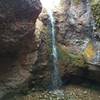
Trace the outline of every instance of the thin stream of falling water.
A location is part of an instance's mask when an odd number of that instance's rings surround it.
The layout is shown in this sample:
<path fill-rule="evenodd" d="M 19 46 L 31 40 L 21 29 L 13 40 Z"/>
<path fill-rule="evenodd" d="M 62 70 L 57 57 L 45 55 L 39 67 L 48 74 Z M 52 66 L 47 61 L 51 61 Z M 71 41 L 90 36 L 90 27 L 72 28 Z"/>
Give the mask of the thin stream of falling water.
<path fill-rule="evenodd" d="M 41 0 L 41 2 L 43 6 L 47 11 L 50 21 L 50 27 L 49 25 L 50 29 L 51 38 L 52 52 L 52 63 L 53 63 L 51 67 L 50 65 L 51 69 L 51 73 L 52 85 L 52 89 L 55 90 L 60 88 L 58 87 L 60 87 L 62 83 L 59 70 L 58 57 L 57 49 L 56 44 L 56 37 L 55 33 L 56 35 L 55 24 L 55 19 L 53 15 L 53 9 L 57 6 L 59 5 L 60 1 L 61 0 Z"/>
<path fill-rule="evenodd" d="M 100 41 L 96 41 L 95 44 L 96 54 L 92 61 L 92 63 L 100 66 Z"/>
<path fill-rule="evenodd" d="M 97 43 L 96 38 L 95 40 L 93 33 L 94 35 L 95 23 L 94 19 L 90 19 L 93 21 L 90 21 L 90 23 L 89 34 L 93 42 L 94 48 L 96 53 L 94 58 L 93 59 L 92 63 L 96 64 L 100 64 L 100 47 Z M 87 0 L 86 4 L 87 2 L 87 10 L 89 11 L 89 15 L 93 15 L 91 9 L 91 7 L 90 0 Z"/>
<path fill-rule="evenodd" d="M 51 24 L 51 33 L 52 47 L 52 52 L 53 64 L 52 68 L 53 67 L 51 74 L 52 84 L 53 89 L 58 89 L 61 85 L 62 83 L 59 70 L 58 57 L 57 49 L 56 45 L 56 41 L 55 30 L 55 20 L 53 14 L 54 13 L 50 10 L 49 9 L 48 13 Z"/>
<path fill-rule="evenodd" d="M 91 20 L 91 15 L 93 15 L 91 9 L 91 7 L 90 0 L 81 0 L 81 5 L 83 9 L 83 13 L 86 12 L 87 12 L 88 24 L 87 26 L 88 28 L 87 32 L 88 34 L 89 39 L 85 40 L 87 41 L 85 46 L 84 46 L 85 48 L 88 43 L 90 38 L 91 40 L 91 41 L 93 44 L 95 52 L 95 55 L 91 63 L 96 64 L 100 64 L 100 47 L 97 42 L 95 38 L 94 37 L 94 29 L 96 29 L 95 24 L 95 22 L 93 18 Z"/>

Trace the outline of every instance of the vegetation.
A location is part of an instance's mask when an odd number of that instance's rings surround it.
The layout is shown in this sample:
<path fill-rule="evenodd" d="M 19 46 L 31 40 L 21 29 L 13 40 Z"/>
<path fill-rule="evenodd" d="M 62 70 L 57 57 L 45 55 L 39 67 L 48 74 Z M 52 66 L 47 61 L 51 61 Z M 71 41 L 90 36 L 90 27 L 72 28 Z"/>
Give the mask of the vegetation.
<path fill-rule="evenodd" d="M 59 60 L 62 60 L 60 61 L 67 63 L 65 64 L 70 64 L 68 63 L 72 64 L 72 66 L 82 67 L 82 68 L 86 67 L 86 65 L 83 55 L 80 53 L 76 54 L 78 53 L 74 53 L 67 49 L 66 49 L 60 45 L 58 47 L 59 52 L 58 50 L 59 54 Z"/>
<path fill-rule="evenodd" d="M 92 4 L 92 8 L 94 17 L 96 22 L 97 28 L 99 31 L 100 27 L 100 2 L 95 2 L 97 1 L 95 0 L 94 4 L 93 2 Z M 98 0 L 98 1 L 99 1 L 100 0 Z"/>

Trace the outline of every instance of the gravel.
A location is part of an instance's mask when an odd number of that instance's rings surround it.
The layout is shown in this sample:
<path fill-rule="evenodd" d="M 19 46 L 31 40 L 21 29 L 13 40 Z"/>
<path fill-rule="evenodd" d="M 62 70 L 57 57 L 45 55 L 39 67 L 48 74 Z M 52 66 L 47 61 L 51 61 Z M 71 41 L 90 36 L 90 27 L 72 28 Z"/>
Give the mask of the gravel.
<path fill-rule="evenodd" d="M 14 97 L 14 99 L 12 100 L 100 100 L 100 92 L 99 87 L 91 86 L 87 87 L 87 85 L 85 85 L 85 84 L 81 86 L 82 85 L 74 85 L 76 84 L 72 85 L 73 84 L 69 85 L 62 87 L 62 88 L 61 90 L 49 91 L 36 91 L 32 92 L 27 95 L 26 95 L 19 97 Z"/>

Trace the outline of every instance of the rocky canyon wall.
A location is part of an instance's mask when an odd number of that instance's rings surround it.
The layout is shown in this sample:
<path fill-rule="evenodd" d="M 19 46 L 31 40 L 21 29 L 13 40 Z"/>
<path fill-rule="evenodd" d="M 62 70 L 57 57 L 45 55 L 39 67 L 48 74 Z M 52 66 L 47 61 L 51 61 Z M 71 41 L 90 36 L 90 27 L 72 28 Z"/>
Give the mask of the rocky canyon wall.
<path fill-rule="evenodd" d="M 80 77 L 84 77 L 83 76 L 91 78 L 95 80 L 99 81 L 99 74 L 95 76 L 95 74 L 94 75 L 94 77 L 90 75 L 90 77 L 87 73 L 90 66 L 90 65 L 87 64 L 88 59 L 85 53 L 88 51 L 83 50 L 86 48 L 83 48 L 85 43 L 86 38 L 90 38 L 88 34 L 88 25 L 90 20 L 91 24 L 93 20 L 93 16 L 91 13 L 89 17 L 88 14 L 88 9 L 84 14 L 83 12 L 84 8 L 83 10 L 81 3 L 77 3 L 73 5 L 71 4 L 70 0 L 61 0 L 60 5 L 54 9 L 55 26 L 56 32 L 56 42 L 58 50 L 59 62 L 60 70 L 62 78 L 63 79 L 67 80 L 67 79 L 69 76 L 69 74 L 74 75 L 76 75 Z M 51 42 L 50 37 L 50 20 L 46 10 L 44 9 L 43 9 L 37 21 L 36 26 L 36 31 L 35 31 L 37 38 L 38 44 L 39 42 L 38 48 L 40 48 L 38 52 L 38 61 L 37 65 L 39 69 L 37 69 L 37 72 L 41 72 L 41 70 L 45 70 L 41 74 L 37 74 L 37 79 L 34 78 L 33 81 L 37 80 L 37 83 L 39 83 L 38 78 L 41 82 L 42 81 L 44 80 L 43 84 L 48 81 L 46 81 L 49 77 L 46 76 L 50 76 L 50 67 L 52 66 L 52 62 L 51 55 L 52 55 L 50 46 Z M 93 53 L 88 55 L 92 56 L 89 59 L 93 57 L 94 52 L 93 47 L 90 42 L 88 50 L 91 52 Z M 97 73 L 98 67 L 97 69 L 95 68 L 92 73 L 90 71 L 91 74 L 96 73 Z M 33 82 L 34 84 L 36 83 L 34 82 Z M 93 65 L 92 67 L 94 68 Z M 84 75 L 88 75 L 86 76 Z M 33 73 L 34 75 L 34 72 Z M 50 80 L 49 81 L 50 83 Z"/>
<path fill-rule="evenodd" d="M 40 1 L 38 0 L 0 0 L 0 100 L 2 99 L 5 100 L 5 96 L 6 98 L 8 93 L 8 96 L 12 95 L 15 92 L 17 92 L 23 88 L 24 89 L 29 81 L 31 77 L 31 73 L 30 72 L 32 68 L 32 64 L 34 64 L 37 58 L 37 52 L 36 37 L 34 33 L 35 29 L 35 23 L 37 18 L 41 11 L 42 7 Z"/>

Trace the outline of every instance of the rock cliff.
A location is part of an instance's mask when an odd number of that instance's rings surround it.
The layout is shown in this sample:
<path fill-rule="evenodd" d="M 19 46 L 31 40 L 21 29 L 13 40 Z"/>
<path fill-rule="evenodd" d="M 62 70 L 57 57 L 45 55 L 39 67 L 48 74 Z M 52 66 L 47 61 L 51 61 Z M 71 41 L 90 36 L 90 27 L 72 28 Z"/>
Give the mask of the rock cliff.
<path fill-rule="evenodd" d="M 20 90 L 26 86 L 30 79 L 31 75 L 30 70 L 31 72 L 31 65 L 35 62 L 37 58 L 37 54 L 36 37 L 34 33 L 35 29 L 35 24 L 36 20 L 42 9 L 40 1 L 38 0 L 0 0 L 0 100 L 1 100 L 1 98 L 5 99 L 5 95 L 9 94 L 12 95 L 12 93 L 16 92 Z"/>
<path fill-rule="evenodd" d="M 54 9 L 55 26 L 56 32 L 56 39 L 59 57 L 59 63 L 61 74 L 63 80 L 67 80 L 68 77 L 70 77 L 70 75 L 75 75 L 81 77 L 88 77 L 89 79 L 93 79 L 99 81 L 100 83 L 99 76 L 100 76 L 99 73 L 95 77 L 95 75 L 91 77 L 91 74 L 96 73 L 97 73 L 98 69 L 91 65 L 87 64 L 88 60 L 92 60 L 90 59 L 93 58 L 94 54 L 94 48 L 91 42 L 89 42 L 86 51 L 84 47 L 86 41 L 88 41 L 87 38 L 91 38 L 93 34 L 91 29 L 89 28 L 89 24 L 91 21 L 92 25 L 91 28 L 96 28 L 95 27 L 93 23 L 94 20 L 92 15 L 87 9 L 85 13 L 84 10 L 82 7 L 82 6 L 84 3 L 81 4 L 77 3 L 73 5 L 71 4 L 70 0 L 61 0 L 59 7 Z M 36 33 L 38 44 L 39 42 L 38 48 L 40 48 L 38 52 L 38 60 L 37 65 L 39 69 L 37 69 L 37 72 L 42 74 L 35 74 L 37 77 L 33 79 L 34 86 L 35 84 L 34 80 L 38 81 L 35 83 L 39 83 L 39 82 L 44 80 L 43 84 L 42 81 L 41 84 L 45 86 L 45 82 L 47 82 L 48 78 L 51 78 L 46 76 L 50 76 L 50 68 L 52 65 L 51 51 L 50 44 L 51 46 L 50 33 L 50 20 L 48 15 L 46 9 L 43 9 L 36 23 L 36 29 L 35 33 Z M 89 29 L 90 31 L 91 30 L 91 34 L 89 34 Z M 88 52 L 89 56 L 88 58 L 87 54 Z M 44 72 L 41 72 L 41 70 L 44 70 Z M 92 72 L 91 70 L 92 67 Z M 34 70 L 33 73 L 34 75 Z M 90 71 L 89 73 L 87 72 Z M 89 13 L 89 17 L 88 15 Z M 86 75 L 88 76 L 85 76 Z M 37 80 L 38 79 L 40 80 Z M 50 80 L 49 81 L 50 83 Z"/>

